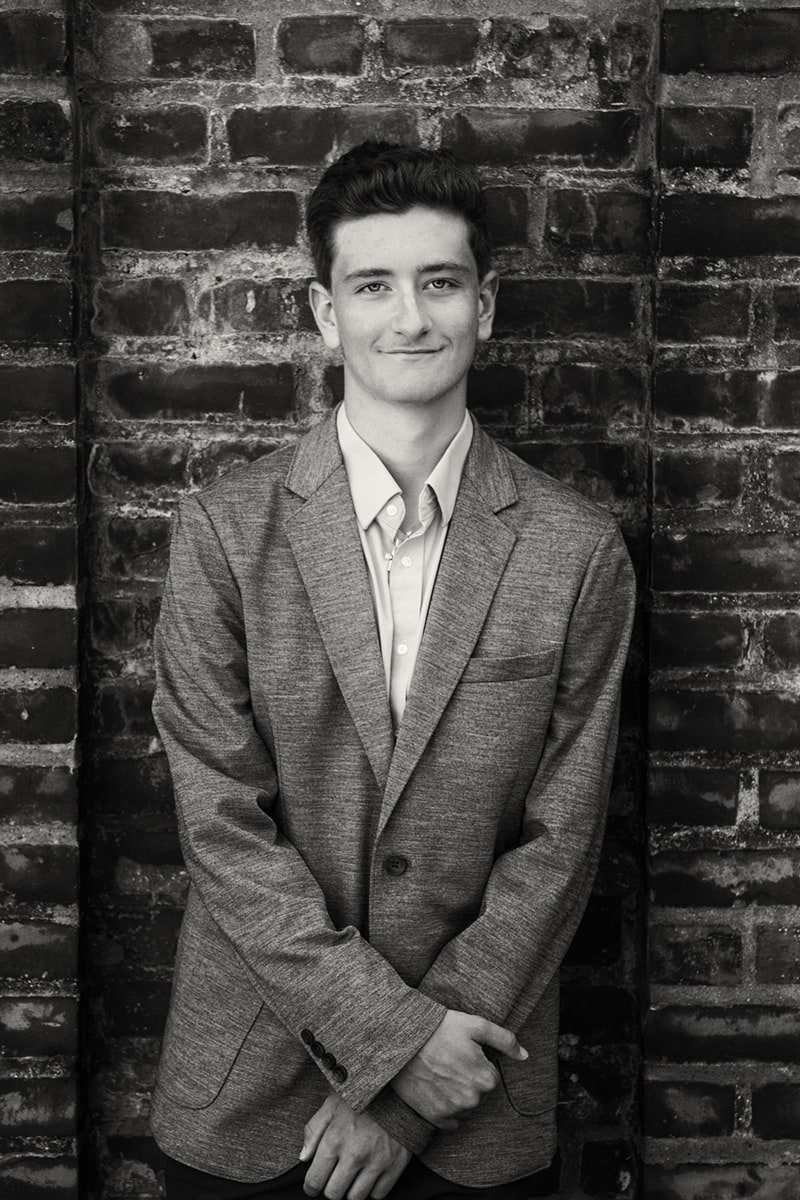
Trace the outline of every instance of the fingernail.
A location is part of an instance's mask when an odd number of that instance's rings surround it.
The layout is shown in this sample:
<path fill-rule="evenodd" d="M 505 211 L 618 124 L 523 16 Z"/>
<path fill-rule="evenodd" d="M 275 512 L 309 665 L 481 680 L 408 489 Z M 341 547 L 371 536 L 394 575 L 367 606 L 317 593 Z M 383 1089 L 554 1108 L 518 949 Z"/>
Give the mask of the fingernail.
<path fill-rule="evenodd" d="M 523 1060 L 527 1059 L 529 1057 L 529 1053 L 524 1047 L 520 1047 L 520 1055 Z"/>
<path fill-rule="evenodd" d="M 299 1155 L 299 1161 L 305 1161 L 308 1156 L 308 1152 L 304 1144 Z"/>

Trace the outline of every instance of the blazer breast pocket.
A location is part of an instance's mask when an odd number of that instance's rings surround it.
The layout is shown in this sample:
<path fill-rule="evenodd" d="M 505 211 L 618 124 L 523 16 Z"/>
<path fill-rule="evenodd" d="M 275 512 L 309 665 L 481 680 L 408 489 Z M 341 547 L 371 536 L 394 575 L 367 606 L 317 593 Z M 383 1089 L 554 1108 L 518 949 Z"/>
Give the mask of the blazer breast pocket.
<path fill-rule="evenodd" d="M 461 677 L 463 683 L 515 681 L 549 675 L 553 671 L 555 663 L 555 650 L 548 650 L 532 655 L 523 655 L 498 658 L 477 656 L 470 659 Z"/>

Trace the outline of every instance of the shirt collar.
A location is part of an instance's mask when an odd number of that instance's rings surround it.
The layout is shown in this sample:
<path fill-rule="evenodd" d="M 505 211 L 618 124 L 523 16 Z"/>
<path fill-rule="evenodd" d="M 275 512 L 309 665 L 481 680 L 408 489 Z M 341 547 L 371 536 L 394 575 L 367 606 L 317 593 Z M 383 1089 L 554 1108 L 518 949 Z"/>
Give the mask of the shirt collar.
<path fill-rule="evenodd" d="M 388 501 L 400 493 L 400 488 L 379 457 L 354 429 L 346 414 L 344 404 L 340 404 L 337 415 L 337 433 L 352 495 L 355 513 L 362 528 L 366 530 Z M 445 526 L 451 520 L 464 467 L 473 437 L 473 426 L 469 413 L 465 412 L 462 424 L 426 480 L 425 487 L 430 487 L 435 494 Z"/>

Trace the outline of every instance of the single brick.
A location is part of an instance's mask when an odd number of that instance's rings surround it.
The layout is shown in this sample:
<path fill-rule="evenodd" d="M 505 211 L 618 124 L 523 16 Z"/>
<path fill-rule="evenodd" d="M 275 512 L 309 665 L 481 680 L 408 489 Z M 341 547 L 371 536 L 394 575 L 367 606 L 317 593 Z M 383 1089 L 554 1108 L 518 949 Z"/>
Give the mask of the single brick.
<path fill-rule="evenodd" d="M 472 65 L 478 42 L 478 23 L 474 20 L 458 18 L 441 19 L 431 18 L 388 20 L 383 26 L 384 44 L 384 61 L 388 67 L 438 66 L 451 68 Z"/>
<path fill-rule="evenodd" d="M 277 43 L 282 66 L 290 73 L 357 75 L 362 69 L 364 46 L 364 26 L 358 18 L 347 16 L 298 16 L 279 21 Z"/>
<path fill-rule="evenodd" d="M 701 372 L 663 368 L 656 371 L 654 401 L 655 416 L 661 425 L 681 426 L 685 423 L 710 428 L 740 428 L 759 425 L 760 394 L 765 390 L 758 373 L 749 371 Z M 800 387 L 796 403 L 800 424 Z"/>
<path fill-rule="evenodd" d="M 0 735 L 12 741 L 59 744 L 71 741 L 75 734 L 76 712 L 75 692 L 65 687 L 42 688 L 36 689 L 10 689 L 0 691 Z"/>
<path fill-rule="evenodd" d="M 495 330 L 496 336 L 525 334 L 535 339 L 556 337 L 625 338 L 630 337 L 636 325 L 637 315 L 634 289 L 628 282 L 546 278 L 534 279 L 505 279 L 499 291 Z"/>
<path fill-rule="evenodd" d="M 796 1083 L 768 1083 L 753 1088 L 752 1097 L 752 1122 L 754 1134 L 765 1140 L 790 1139 L 797 1139 L 800 1134 L 800 1086 Z"/>
<path fill-rule="evenodd" d="M 151 710 L 154 683 L 150 680 L 108 682 L 98 689 L 93 707 L 93 737 L 98 741 L 120 737 L 155 737 L 157 733 Z"/>
<path fill-rule="evenodd" d="M 644 484 L 646 464 L 642 445 L 633 443 L 570 443 L 562 445 L 548 442 L 538 443 L 523 443 L 515 442 L 508 445 L 524 460 L 567 484 L 591 499 L 607 505 L 618 499 L 629 499 L 639 494 Z"/>
<path fill-rule="evenodd" d="M 759 905 L 797 904 L 800 900 L 800 854 L 793 852 L 738 851 L 666 851 L 653 854 L 650 869 L 651 892 L 655 903 L 683 907 L 695 905 L 700 906 L 729 907 L 741 901 Z"/>
<path fill-rule="evenodd" d="M 255 34 L 252 27 L 233 20 L 207 20 L 194 18 L 187 20 L 170 19 L 147 21 L 152 48 L 152 63 L 150 74 L 157 78 L 189 77 L 211 79 L 227 79 L 250 78 L 255 74 Z"/>
<path fill-rule="evenodd" d="M 244 333 L 312 331 L 316 328 L 307 300 L 307 288 L 297 280 L 279 278 L 264 282 L 245 278 L 231 280 L 214 288 L 201 299 L 202 304 L 213 298 L 214 322 L 219 333 Z"/>
<path fill-rule="evenodd" d="M 467 384 L 467 403 L 479 421 L 488 424 L 500 424 L 515 425 L 519 420 L 525 404 L 526 379 L 524 370 L 514 366 L 490 365 L 480 369 L 473 367 L 469 372 Z"/>
<path fill-rule="evenodd" d="M 644 1169 L 643 1186 L 647 1200 L 706 1200 L 727 1200 L 742 1194 L 741 1188 L 747 1189 L 744 1193 L 748 1200 L 790 1200 L 797 1183 L 797 1168 L 795 1164 L 787 1166 L 771 1166 L 758 1162 L 736 1162 L 732 1164 L 724 1164 L 679 1166 L 672 1163 L 666 1166 L 646 1165 Z"/>
<path fill-rule="evenodd" d="M 257 438 L 245 440 L 211 444 L 194 455 L 190 467 L 190 480 L 193 486 L 204 487 L 232 469 L 250 463 L 277 448 L 277 442 Z"/>
<path fill-rule="evenodd" d="M 77 797 L 76 775 L 65 767 L 20 766 L 13 764 L 0 765 L 0 815 L 5 821 L 26 824 L 43 824 L 53 821 L 68 823 L 76 821 Z"/>
<path fill-rule="evenodd" d="M 729 506 L 741 501 L 744 485 L 744 466 L 740 454 L 723 451 L 689 452 L 677 450 L 657 450 L 654 457 L 655 504 L 665 508 L 697 508 Z"/>
<path fill-rule="evenodd" d="M 610 1196 L 621 1197 L 630 1196 L 637 1177 L 637 1151 L 632 1141 L 620 1140 L 585 1141 L 581 1158 L 581 1187 L 588 1196 L 601 1198 Z"/>
<path fill-rule="evenodd" d="M 52 921 L 6 921 L 0 923 L 0 976 L 17 977 L 29 975 L 38 978 L 72 978 L 77 975 L 78 961 L 78 932 L 76 926 L 58 924 Z"/>
<path fill-rule="evenodd" d="M 618 962 L 622 951 L 622 902 L 620 897 L 592 896 L 564 960 L 566 966 L 596 967 L 609 966 Z"/>
<path fill-rule="evenodd" d="M 37 366 L 0 365 L 0 420 L 17 421 L 44 421 L 57 424 L 68 424 L 75 420 L 77 400 L 76 368 L 70 363 Z"/>
<path fill-rule="evenodd" d="M 645 1133 L 651 1137 L 706 1137 L 730 1135 L 734 1130 L 736 1088 L 731 1084 L 647 1081 L 643 1089 Z"/>
<path fill-rule="evenodd" d="M 108 983 L 103 990 L 105 1005 L 105 1019 L 108 1023 L 108 1029 L 110 1037 L 154 1037 L 162 1034 L 166 1020 L 170 995 L 170 981 L 148 980 L 126 980 L 118 983 Z"/>
<path fill-rule="evenodd" d="M 160 442 L 144 443 L 119 442 L 98 445 L 92 448 L 88 471 L 88 482 L 93 493 L 104 497 L 123 500 L 137 494 L 151 495 L 164 488 L 172 496 L 185 487 L 187 459 L 189 452 L 187 445 Z"/>
<path fill-rule="evenodd" d="M 800 166 L 800 104 L 779 104 L 778 114 L 779 112 L 778 128 L 780 139 L 781 154 L 786 164 L 790 166 Z"/>
<path fill-rule="evenodd" d="M 0 529 L 0 578 L 5 577 L 16 583 L 46 584 L 51 583 L 60 584 L 74 582 L 76 575 L 76 531 L 74 527 L 59 527 L 28 525 L 7 525 Z"/>
<path fill-rule="evenodd" d="M 95 601 L 91 608 L 91 641 L 93 646 L 109 654 L 115 654 L 150 647 L 160 609 L 160 600 L 156 597 L 122 597 Z"/>
<path fill-rule="evenodd" d="M 550 17 L 546 27 L 529 25 L 520 20 L 499 18 L 493 21 L 493 39 L 502 56 L 501 69 L 503 75 L 512 78 L 539 78 L 550 76 L 564 82 L 571 79 L 585 79 L 589 72 L 589 48 L 587 44 L 585 19 L 572 20 L 559 14 Z"/>
<path fill-rule="evenodd" d="M 756 928 L 756 979 L 761 983 L 783 984 L 800 982 L 800 928 L 763 925 Z"/>
<path fill-rule="evenodd" d="M 65 193 L 30 194 L 8 193 L 0 197 L 0 250 L 66 249 L 71 243 L 73 226 L 72 197 Z"/>
<path fill-rule="evenodd" d="M 144 250 L 198 250 L 252 246 L 262 248 L 291 245 L 297 236 L 299 221 L 297 198 L 294 193 L 282 191 L 266 192 L 252 191 L 216 196 L 182 195 L 178 193 L 146 191 L 108 191 L 103 197 L 103 238 L 106 245 L 138 248 Z"/>
<path fill-rule="evenodd" d="M 497 248 L 526 245 L 528 238 L 528 200 L 526 191 L 522 188 L 509 186 L 488 187 L 485 191 L 488 224 L 492 245 Z"/>
<path fill-rule="evenodd" d="M 553 249 L 580 253 L 649 255 L 652 250 L 650 197 L 632 192 L 587 192 L 570 188 L 560 188 L 548 191 L 545 225 L 547 243 Z"/>
<path fill-rule="evenodd" d="M 411 110 L 394 107 L 362 105 L 349 108 L 304 108 L 281 106 L 260 109 L 237 107 L 228 119 L 227 128 L 233 162 L 258 157 L 279 165 L 319 165 L 335 150 L 340 153 L 368 138 L 417 145 L 416 115 Z"/>
<path fill-rule="evenodd" d="M 800 1063 L 800 1011 L 794 1008 L 753 1005 L 732 1005 L 723 1007 L 693 1006 L 689 1007 L 669 1006 L 651 1009 L 647 1020 L 645 1043 L 650 1058 L 681 1062 L 728 1062 L 743 1061 Z"/>
<path fill-rule="evenodd" d="M 218 414 L 236 414 L 260 420 L 289 420 L 294 416 L 295 396 L 294 368 L 291 363 L 228 364 L 176 366 L 148 363 L 115 362 L 107 360 L 103 365 L 104 373 L 103 382 L 109 398 L 109 406 L 115 415 L 123 417 L 198 420 Z"/>
<path fill-rule="evenodd" d="M 64 71 L 66 54 L 64 19 L 59 16 L 31 11 L 20 10 L 0 13 L 0 74 L 50 75 Z"/>
<path fill-rule="evenodd" d="M 619 423 L 637 425 L 641 424 L 645 398 L 645 389 L 641 374 L 628 368 L 605 368 L 590 364 L 562 363 L 546 369 L 542 378 L 542 397 L 544 422 L 550 424 L 585 424 L 602 426 Z"/>
<path fill-rule="evenodd" d="M 742 256 L 783 256 L 800 254 L 800 196 L 785 196 L 766 198 L 753 198 L 728 195 L 679 193 L 663 196 L 661 204 L 662 213 L 661 252 L 665 255 L 692 255 L 727 258 Z"/>
<path fill-rule="evenodd" d="M 777 341 L 796 341 L 800 339 L 800 288 L 791 285 L 775 287 L 774 293 L 775 325 L 775 337 Z"/>
<path fill-rule="evenodd" d="M 0 502 L 11 502 L 17 504 L 39 504 L 58 503 L 74 499 L 76 488 L 75 451 L 73 446 L 24 446 L 0 447 Z"/>
<path fill-rule="evenodd" d="M 13 1057 L 35 1055 L 40 1056 L 59 1055 L 76 1056 L 78 1049 L 78 1024 L 77 999 L 65 997 L 13 996 L 0 998 L 0 1052 Z"/>
<path fill-rule="evenodd" d="M 664 750 L 698 749 L 743 752 L 766 750 L 793 750 L 800 740 L 800 698 L 787 691 L 761 692 L 741 690 L 676 690 L 653 691 L 650 697 L 650 735 L 653 748 Z"/>
<path fill-rule="evenodd" d="M 93 151 L 99 162 L 112 163 L 121 161 L 192 162 L 203 162 L 207 154 L 208 118 L 206 110 L 198 106 L 177 104 L 154 108 L 128 108 L 103 111 L 96 116 L 93 126 Z"/>
<path fill-rule="evenodd" d="M 760 823 L 767 828 L 788 829 L 800 829 L 800 772 L 785 770 L 761 770 L 759 781 Z"/>
<path fill-rule="evenodd" d="M 662 167 L 725 167 L 730 168 L 747 167 L 750 158 L 753 130 L 753 112 L 752 108 L 728 107 L 665 106 L 659 109 L 659 157 Z"/>
<path fill-rule="evenodd" d="M 0 1121 L 8 1135 L 29 1136 L 73 1137 L 76 1133 L 77 1080 L 73 1078 L 56 1077 L 39 1079 L 23 1078 L 0 1079 Z"/>
<path fill-rule="evenodd" d="M 10 343 L 25 342 L 32 344 L 68 341 L 72 335 L 72 289 L 68 283 L 54 280 L 36 280 L 14 279 L 0 282 L 0 325 L 2 340 Z"/>
<path fill-rule="evenodd" d="M 610 986 L 588 986 L 583 980 L 574 984 L 565 983 L 561 989 L 560 1012 L 560 1031 L 562 1035 L 576 1036 L 585 1044 L 633 1041 L 638 1035 L 638 1015 L 636 1009 L 636 999 L 633 993 L 622 988 Z"/>
<path fill-rule="evenodd" d="M 117 823 L 134 818 L 138 827 L 144 819 L 151 817 L 163 823 L 165 818 L 174 820 L 175 812 L 170 773 L 165 754 L 146 754 L 142 757 L 124 757 L 116 759 L 95 760 L 86 771 L 85 784 L 87 799 L 98 815 L 111 816 Z"/>
<path fill-rule="evenodd" d="M 470 108 L 446 118 L 443 141 L 458 157 L 470 162 L 498 165 L 521 163 L 543 158 L 551 162 L 581 161 L 597 167 L 622 165 L 630 159 L 638 136 L 639 116 L 631 110 L 617 109 L 588 111 L 563 109 L 508 109 Z"/>
<path fill-rule="evenodd" d="M 787 613 L 768 618 L 765 626 L 764 639 L 766 665 L 773 670 L 795 670 L 800 667 L 800 613 Z"/>
<path fill-rule="evenodd" d="M 11 897 L 19 901 L 29 901 L 60 904 L 75 904 L 77 899 L 78 873 L 77 847 L 68 845 L 44 845 L 12 844 L 0 846 L 0 893 L 6 900 Z"/>
<path fill-rule="evenodd" d="M 658 534 L 653 537 L 653 560 L 654 586 L 659 590 L 680 590 L 746 592 L 795 591 L 800 573 L 800 538 L 790 533 L 700 533 L 681 536 Z"/>
<path fill-rule="evenodd" d="M 651 925 L 649 932 L 648 965 L 648 978 L 653 983 L 665 984 L 726 986 L 740 983 L 742 978 L 742 940 L 739 934 L 726 928 L 693 924 L 686 926 Z"/>
<path fill-rule="evenodd" d="M 665 281 L 658 289 L 657 310 L 657 335 L 660 341 L 686 342 L 693 343 L 722 338 L 746 339 L 749 327 L 750 288 L 740 284 L 730 286 L 685 284 Z"/>
<path fill-rule="evenodd" d="M 140 279 L 113 281 L 98 284 L 96 289 L 94 328 L 98 333 L 146 336 L 165 336 L 188 332 L 189 312 L 184 284 L 177 279 L 153 277 Z"/>
<path fill-rule="evenodd" d="M 652 612 L 650 623 L 650 648 L 651 666 L 656 669 L 719 667 L 735 666 L 741 663 L 745 650 L 745 634 L 741 618 L 736 614 L 695 612 L 659 612 Z M 712 782 L 702 770 L 698 775 L 699 781 Z"/>
<path fill-rule="evenodd" d="M 668 10 L 663 14 L 661 68 L 667 74 L 704 73 L 732 73 L 783 74 L 800 69 L 800 24 L 796 10 L 775 8 L 770 10 L 702 9 L 691 10 Z"/>
<path fill-rule="evenodd" d="M 736 820 L 738 789 L 738 776 L 734 770 L 675 767 L 651 767 L 648 778 L 648 819 L 656 823 L 672 825 L 733 825 Z M 653 614 L 653 622 L 658 617 L 678 616 L 680 614 Z M 657 644 L 661 635 L 654 633 L 652 641 Z M 722 614 L 715 614 L 717 620 L 726 620 Z"/>
<path fill-rule="evenodd" d="M 68 107 L 55 101 L 6 100 L 0 103 L 0 158 L 26 162 L 64 163 L 69 159 L 71 146 L 71 126 Z"/>
<path fill-rule="evenodd" d="M 76 664 L 76 617 L 74 612 L 66 609 L 33 609 L 15 608 L 0 611 L 0 666 L 14 666 L 20 668 L 42 667 L 49 668 L 69 667 Z"/>
<path fill-rule="evenodd" d="M 162 517 L 148 517 L 136 518 L 118 516 L 109 518 L 106 533 L 105 561 L 100 562 L 100 574 L 110 574 L 117 577 L 159 581 L 163 579 L 168 562 L 171 521 Z"/>

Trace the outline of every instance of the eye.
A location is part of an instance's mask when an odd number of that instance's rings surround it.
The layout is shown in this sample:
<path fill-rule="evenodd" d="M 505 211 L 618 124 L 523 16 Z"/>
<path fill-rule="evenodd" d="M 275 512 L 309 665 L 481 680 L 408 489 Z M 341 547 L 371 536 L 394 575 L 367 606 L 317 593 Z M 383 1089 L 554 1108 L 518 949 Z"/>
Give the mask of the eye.
<path fill-rule="evenodd" d="M 444 291 L 459 287 L 459 285 L 455 280 L 437 277 L 428 281 L 428 286 L 437 291 Z"/>
<path fill-rule="evenodd" d="M 386 285 L 382 281 L 376 280 L 363 285 L 356 289 L 356 294 L 366 293 L 374 295 L 380 291 L 385 289 Z"/>

